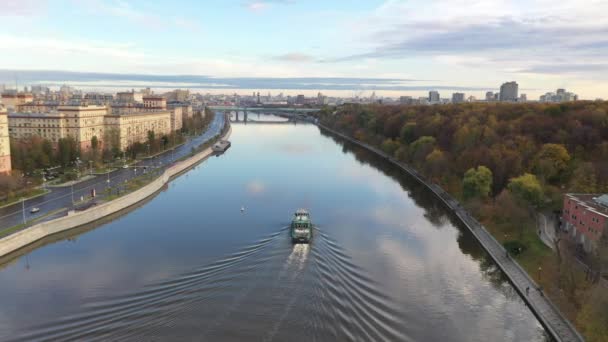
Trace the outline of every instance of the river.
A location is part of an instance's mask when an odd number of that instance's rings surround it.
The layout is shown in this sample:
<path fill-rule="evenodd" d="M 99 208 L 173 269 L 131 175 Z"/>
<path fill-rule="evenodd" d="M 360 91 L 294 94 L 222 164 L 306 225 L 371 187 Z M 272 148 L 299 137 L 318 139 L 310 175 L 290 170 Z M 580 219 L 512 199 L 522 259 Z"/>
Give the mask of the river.
<path fill-rule="evenodd" d="M 422 187 L 388 163 L 366 151 L 321 132 L 315 125 L 286 123 L 276 116 L 250 114 L 248 119 L 278 123 L 233 123 L 232 146 L 224 155 L 210 159 L 174 181 L 155 198 L 129 212 L 63 236 L 53 238 L 5 264 L 0 271 L 0 340 L 180 340 L 237 341 L 250 340 L 281 341 L 342 340 L 372 341 L 391 340 L 416 341 L 548 341 L 541 325 L 473 237 Z M 317 228 L 311 245 L 292 245 L 287 230 L 293 210 L 307 207 Z"/>

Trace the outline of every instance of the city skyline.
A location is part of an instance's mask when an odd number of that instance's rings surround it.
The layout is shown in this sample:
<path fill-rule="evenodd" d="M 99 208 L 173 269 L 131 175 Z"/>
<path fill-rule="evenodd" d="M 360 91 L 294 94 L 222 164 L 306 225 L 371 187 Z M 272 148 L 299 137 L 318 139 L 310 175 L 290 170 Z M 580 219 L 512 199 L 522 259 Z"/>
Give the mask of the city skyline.
<path fill-rule="evenodd" d="M 270 79 L 312 78 L 322 85 L 328 79 L 342 78 L 359 80 L 350 89 L 316 88 L 310 90 L 355 91 L 387 91 L 386 96 L 421 95 L 435 89 L 472 94 L 478 97 L 510 80 L 517 80 L 523 92 L 535 99 L 553 89 L 563 88 L 572 89 L 583 99 L 605 98 L 608 87 L 608 66 L 602 59 L 608 47 L 604 38 L 608 21 L 602 14 L 608 7 L 605 1 L 564 1 L 557 5 L 544 0 L 528 2 L 478 1 L 356 1 L 346 4 L 298 0 L 208 2 L 202 5 L 192 1 L 182 3 L 102 0 L 74 1 L 27 1 L 7 1 L 0 5 L 0 15 L 5 23 L 5 30 L 0 36 L 0 64 L 7 70 L 50 70 L 138 75 L 189 75 L 208 76 L 210 81 L 241 78 Z M 374 88 L 364 87 L 375 82 L 384 83 Z M 244 87 L 238 89 L 273 89 L 266 87 Z M 67 82 L 79 86 L 74 79 Z"/>

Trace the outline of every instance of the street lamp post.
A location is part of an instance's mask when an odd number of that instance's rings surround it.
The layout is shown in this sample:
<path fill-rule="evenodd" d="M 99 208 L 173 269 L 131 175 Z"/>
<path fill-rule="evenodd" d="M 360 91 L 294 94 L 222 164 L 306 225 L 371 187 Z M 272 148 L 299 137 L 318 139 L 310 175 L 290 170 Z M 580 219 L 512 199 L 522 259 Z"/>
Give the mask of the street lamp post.
<path fill-rule="evenodd" d="M 22 204 L 22 213 L 23 225 L 27 224 L 26 223 L 25 210 L 25 203 L 24 205 L 25 198 L 21 198 Z"/>

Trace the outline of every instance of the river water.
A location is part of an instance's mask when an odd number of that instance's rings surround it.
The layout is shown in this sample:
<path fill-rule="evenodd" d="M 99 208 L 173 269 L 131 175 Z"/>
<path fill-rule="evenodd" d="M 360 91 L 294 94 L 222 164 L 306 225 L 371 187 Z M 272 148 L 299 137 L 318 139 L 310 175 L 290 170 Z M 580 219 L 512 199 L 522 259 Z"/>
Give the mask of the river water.
<path fill-rule="evenodd" d="M 547 341 L 543 328 L 472 236 L 423 188 L 393 166 L 366 151 L 321 132 L 316 126 L 298 123 L 262 123 L 258 121 L 283 121 L 279 117 L 249 114 L 255 122 L 233 124 L 232 147 L 224 155 L 210 159 L 173 182 L 155 198 L 124 215 L 52 239 L 5 264 L 0 271 L 0 340 L 66 340 L 291 341 L 332 340 L 381 341 Z M 291 245 L 287 228 L 294 209 L 307 207 L 317 228 L 311 245 Z"/>

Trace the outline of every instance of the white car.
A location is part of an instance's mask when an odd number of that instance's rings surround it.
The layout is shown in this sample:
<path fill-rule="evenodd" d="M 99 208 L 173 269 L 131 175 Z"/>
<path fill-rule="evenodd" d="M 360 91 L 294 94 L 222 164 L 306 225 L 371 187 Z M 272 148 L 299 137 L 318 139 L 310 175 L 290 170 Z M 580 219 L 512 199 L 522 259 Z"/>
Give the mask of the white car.
<path fill-rule="evenodd" d="M 124 166 L 123 164 L 123 169 L 127 169 L 129 166 L 125 164 Z"/>

